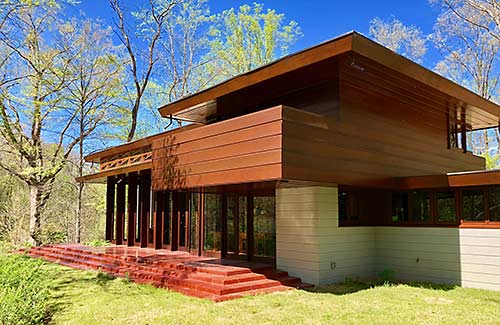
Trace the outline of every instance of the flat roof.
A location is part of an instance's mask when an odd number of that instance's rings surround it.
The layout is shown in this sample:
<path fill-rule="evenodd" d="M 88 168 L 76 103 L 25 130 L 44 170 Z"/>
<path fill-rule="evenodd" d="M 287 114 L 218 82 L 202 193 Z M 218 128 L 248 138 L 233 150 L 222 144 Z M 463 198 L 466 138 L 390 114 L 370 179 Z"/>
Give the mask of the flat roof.
<path fill-rule="evenodd" d="M 161 115 L 165 117 L 182 113 L 191 110 L 195 107 L 210 108 L 214 101 L 218 98 L 278 76 L 345 53 L 356 53 L 376 62 L 381 65 L 414 80 L 422 83 L 456 99 L 457 102 L 467 106 L 469 110 L 475 111 L 479 110 L 487 116 L 488 124 L 476 127 L 480 128 L 498 126 L 500 118 L 500 106 L 483 98 L 477 94 L 396 53 L 356 32 L 352 31 L 348 33 L 301 51 L 289 55 L 264 66 L 232 78 L 212 87 L 185 97 L 163 106 L 158 109 Z"/>

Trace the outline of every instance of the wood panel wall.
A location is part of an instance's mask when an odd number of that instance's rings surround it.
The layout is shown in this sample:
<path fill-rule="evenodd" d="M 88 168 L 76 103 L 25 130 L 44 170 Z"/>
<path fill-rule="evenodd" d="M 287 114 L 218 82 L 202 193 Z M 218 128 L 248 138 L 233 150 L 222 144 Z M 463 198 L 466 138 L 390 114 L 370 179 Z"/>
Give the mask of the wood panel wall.
<path fill-rule="evenodd" d="M 324 112 L 325 116 L 292 109 L 285 109 L 283 113 L 283 178 L 287 179 L 322 182 L 331 182 L 341 184 L 363 186 L 386 186 L 389 179 L 397 177 L 443 174 L 448 172 L 478 170 L 485 169 L 484 159 L 456 149 L 447 149 L 447 114 L 436 111 L 429 113 L 426 106 L 414 96 L 398 97 L 397 89 L 389 94 L 380 86 L 365 83 L 362 75 L 351 72 L 340 73 L 339 83 L 340 109 Z"/>
<path fill-rule="evenodd" d="M 153 140 L 152 186 L 154 190 L 161 190 L 207 186 L 275 180 L 281 178 L 282 108 L 279 106 L 240 117 L 201 127 L 172 135 L 167 134 L 163 137 Z"/>

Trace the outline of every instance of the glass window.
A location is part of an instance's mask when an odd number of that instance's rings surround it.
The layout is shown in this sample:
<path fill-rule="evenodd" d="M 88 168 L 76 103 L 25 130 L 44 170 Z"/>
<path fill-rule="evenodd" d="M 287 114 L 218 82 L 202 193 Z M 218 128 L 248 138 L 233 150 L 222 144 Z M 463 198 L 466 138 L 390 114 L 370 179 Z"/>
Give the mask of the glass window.
<path fill-rule="evenodd" d="M 417 222 L 429 222 L 431 219 L 431 199 L 430 192 L 426 191 L 415 191 L 410 193 L 411 197 L 412 221 Z"/>
<path fill-rule="evenodd" d="M 190 228 L 190 249 L 197 249 L 199 240 L 198 234 L 199 234 L 199 193 L 191 193 L 190 202 L 190 220 L 189 224 Z"/>
<path fill-rule="evenodd" d="M 276 257 L 276 237 L 275 214 L 275 196 L 267 196 L 265 197 L 254 197 L 254 254 L 257 256 Z"/>
<path fill-rule="evenodd" d="M 166 245 L 170 245 L 171 223 L 171 216 L 173 208 L 172 193 L 173 192 L 166 192 L 164 198 L 165 201 L 166 199 L 165 206 L 166 204 L 165 209 L 163 216 L 163 244 Z"/>
<path fill-rule="evenodd" d="M 482 189 L 464 189 L 462 192 L 462 219 L 466 221 L 484 221 L 485 219 L 484 195 Z"/>
<path fill-rule="evenodd" d="M 500 220 L 500 187 L 493 187 L 488 190 L 489 196 L 488 194 L 489 200 L 489 220 L 491 221 L 495 221 L 499 222 Z"/>
<path fill-rule="evenodd" d="M 347 192 L 343 191 L 339 191 L 338 194 L 338 202 L 339 216 L 339 220 L 342 221 L 346 221 L 347 219 Z"/>
<path fill-rule="evenodd" d="M 206 250 L 221 251 L 221 237 L 222 221 L 221 196 L 218 194 L 214 194 L 206 193 L 204 196 L 204 249 Z"/>
<path fill-rule="evenodd" d="M 408 194 L 404 192 L 396 192 L 392 194 L 392 219 L 390 219 L 394 222 L 403 222 L 408 221 Z"/>
<path fill-rule="evenodd" d="M 436 191 L 437 214 L 437 218 L 438 222 L 448 223 L 452 223 L 456 221 L 455 200 L 455 195 L 454 191 Z"/>

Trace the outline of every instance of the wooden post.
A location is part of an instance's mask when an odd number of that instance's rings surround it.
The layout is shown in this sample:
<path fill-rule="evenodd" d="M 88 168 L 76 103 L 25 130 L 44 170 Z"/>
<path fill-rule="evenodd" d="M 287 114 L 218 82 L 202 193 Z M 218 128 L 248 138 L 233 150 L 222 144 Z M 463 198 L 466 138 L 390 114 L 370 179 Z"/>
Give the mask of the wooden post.
<path fill-rule="evenodd" d="M 153 193 L 155 198 L 154 205 L 155 209 L 154 210 L 154 248 L 159 249 L 162 247 L 162 222 L 165 211 L 165 197 L 164 192 L 158 191 Z"/>
<path fill-rule="evenodd" d="M 254 253 L 254 205 L 253 196 L 249 194 L 247 197 L 247 254 L 248 260 L 252 260 Z"/>
<path fill-rule="evenodd" d="M 116 207 L 116 222 L 115 220 L 116 237 L 115 235 L 117 245 L 123 245 L 124 224 L 125 212 L 125 200 L 126 190 L 125 192 L 126 183 L 123 179 L 117 183 L 117 187 L 116 192 L 117 192 Z"/>
<path fill-rule="evenodd" d="M 140 200 L 140 232 L 141 236 L 140 240 L 141 244 L 141 247 L 147 247 L 148 241 L 148 221 L 150 213 L 150 187 L 151 183 L 149 174 L 142 174 L 141 177 Z"/>
<path fill-rule="evenodd" d="M 133 172 L 128 175 L 129 184 L 128 191 L 128 208 L 127 206 L 128 212 L 128 236 L 127 241 L 128 246 L 134 246 L 135 240 L 135 224 L 137 216 L 137 172 Z"/>
<path fill-rule="evenodd" d="M 221 237 L 221 258 L 226 258 L 227 256 L 227 251 L 228 247 L 227 242 L 228 238 L 227 219 L 227 197 L 225 193 L 221 194 L 221 201 L 222 199 L 221 206 L 222 213 L 221 220 L 222 218 Z"/>
<path fill-rule="evenodd" d="M 180 206 L 180 202 L 181 196 L 179 192 L 175 191 L 176 192 L 172 192 L 173 205 L 172 212 L 171 227 L 172 231 L 171 236 L 171 250 L 173 251 L 178 250 L 179 236 L 179 230 L 180 224 L 179 226 L 180 210 L 181 212 Z"/>
<path fill-rule="evenodd" d="M 106 203 L 106 220 L 105 239 L 109 241 L 113 241 L 113 233 L 114 213 L 115 191 L 115 182 L 114 177 L 108 177 L 107 180 Z"/>

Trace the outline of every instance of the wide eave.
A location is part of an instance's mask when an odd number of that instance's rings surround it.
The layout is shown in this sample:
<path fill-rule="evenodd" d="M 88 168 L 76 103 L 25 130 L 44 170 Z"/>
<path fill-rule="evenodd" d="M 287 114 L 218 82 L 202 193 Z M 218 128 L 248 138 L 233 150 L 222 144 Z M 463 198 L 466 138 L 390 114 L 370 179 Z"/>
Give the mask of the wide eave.
<path fill-rule="evenodd" d="M 469 90 L 441 76 L 355 32 L 351 32 L 308 49 L 290 55 L 257 69 L 235 77 L 215 86 L 166 105 L 159 108 L 160 114 L 165 117 L 172 116 L 187 120 L 203 123 L 206 117 L 216 112 L 218 101 L 236 92 L 240 92 L 245 89 L 297 70 L 347 54 L 357 58 L 361 57 L 367 59 L 377 69 L 384 69 L 387 73 L 400 75 L 406 79 L 402 81 L 411 85 L 417 90 L 431 88 L 440 96 L 442 100 L 450 103 L 450 109 L 464 110 L 467 114 L 471 129 L 480 129 L 498 126 L 500 118 L 500 107 Z"/>

